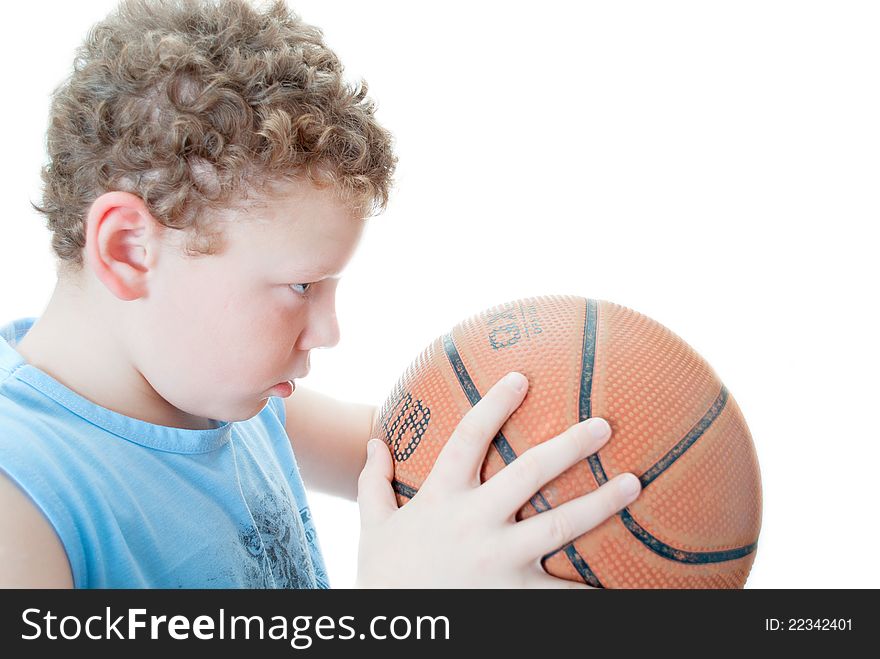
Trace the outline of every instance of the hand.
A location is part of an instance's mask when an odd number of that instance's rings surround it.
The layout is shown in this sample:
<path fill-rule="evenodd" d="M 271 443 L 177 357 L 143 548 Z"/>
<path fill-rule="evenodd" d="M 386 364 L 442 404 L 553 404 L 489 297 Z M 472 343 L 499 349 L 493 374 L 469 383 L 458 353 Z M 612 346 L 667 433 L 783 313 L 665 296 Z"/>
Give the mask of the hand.
<path fill-rule="evenodd" d="M 630 473 L 619 474 L 595 491 L 519 522 L 514 515 L 541 487 L 575 463 L 600 450 L 612 432 L 606 420 L 597 417 L 574 425 L 559 435 L 527 450 L 485 483 L 480 484 L 480 470 L 491 441 L 524 398 L 529 383 L 524 375 L 512 373 L 501 380 L 463 417 L 436 460 L 435 465 L 413 499 L 399 509 L 392 487 L 393 463 L 385 442 L 372 438 L 368 444 L 368 459 L 357 484 L 361 521 L 357 587 L 489 587 L 586 588 L 590 586 L 551 576 L 541 566 L 540 559 L 591 529 L 632 502 L 640 492 L 639 479 Z"/>

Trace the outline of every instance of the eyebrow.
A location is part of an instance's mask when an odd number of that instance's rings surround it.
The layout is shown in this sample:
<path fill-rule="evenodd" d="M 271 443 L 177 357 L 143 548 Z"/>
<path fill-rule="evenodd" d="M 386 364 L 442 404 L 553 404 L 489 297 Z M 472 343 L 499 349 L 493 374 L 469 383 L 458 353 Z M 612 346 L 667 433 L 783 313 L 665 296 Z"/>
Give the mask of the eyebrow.
<path fill-rule="evenodd" d="M 286 273 L 293 276 L 287 278 L 292 282 L 296 279 L 300 281 L 315 281 L 324 278 L 340 276 L 344 270 L 337 272 L 332 272 L 330 267 L 313 271 L 306 270 L 290 273 Z"/>

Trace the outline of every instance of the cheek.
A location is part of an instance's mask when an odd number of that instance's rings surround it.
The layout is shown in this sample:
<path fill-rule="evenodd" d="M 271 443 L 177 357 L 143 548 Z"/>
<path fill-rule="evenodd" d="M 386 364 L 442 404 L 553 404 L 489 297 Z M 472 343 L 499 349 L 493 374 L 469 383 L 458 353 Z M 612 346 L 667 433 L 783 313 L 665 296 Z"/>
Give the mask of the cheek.
<path fill-rule="evenodd" d="M 251 312 L 242 304 L 247 304 L 247 299 L 219 286 L 208 286 L 198 281 L 183 280 L 172 286 L 165 286 L 156 292 L 154 299 L 148 309 L 148 317 L 141 320 L 157 340 L 154 344 L 184 363 L 210 369 L 214 361 L 223 362 L 224 355 L 234 356 L 241 346 L 246 327 L 245 317 Z"/>
<path fill-rule="evenodd" d="M 288 358 L 292 355 L 297 338 L 302 329 L 305 315 L 291 306 L 282 308 L 266 309 L 260 315 L 261 319 L 259 328 L 253 331 L 252 335 L 261 346 L 264 353 L 271 355 L 276 358 Z"/>
<path fill-rule="evenodd" d="M 225 356 L 225 368 L 232 371 L 239 369 L 239 377 L 244 377 L 249 373 L 261 381 L 267 377 L 280 375 L 291 367 L 295 344 L 303 323 L 303 313 L 292 304 L 279 305 L 270 294 L 261 300 L 254 296 L 236 301 L 225 315 L 223 329 L 217 332 L 217 344 Z"/>
<path fill-rule="evenodd" d="M 167 287 L 154 299 L 163 301 L 150 308 L 149 317 L 141 318 L 140 326 L 151 328 L 143 343 L 148 347 L 145 362 L 153 366 L 153 370 L 173 370 L 181 385 L 194 386 L 210 383 L 216 391 L 246 389 L 266 385 L 266 381 L 291 370 L 294 360 L 294 346 L 305 319 L 303 305 L 282 295 L 285 291 L 268 288 L 263 291 L 233 289 L 230 281 L 220 285 L 215 281 L 209 286 L 204 282 L 180 282 L 172 287 Z"/>

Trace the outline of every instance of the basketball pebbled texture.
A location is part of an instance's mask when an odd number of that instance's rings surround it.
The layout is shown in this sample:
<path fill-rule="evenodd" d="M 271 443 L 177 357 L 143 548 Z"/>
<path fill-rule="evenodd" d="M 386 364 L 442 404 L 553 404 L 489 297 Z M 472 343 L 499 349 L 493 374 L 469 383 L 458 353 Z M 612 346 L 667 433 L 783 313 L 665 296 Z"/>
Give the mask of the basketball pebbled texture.
<path fill-rule="evenodd" d="M 527 375 L 530 390 L 493 440 L 481 473 L 483 483 L 529 448 L 559 434 L 572 425 L 595 415 L 606 419 L 614 430 L 611 439 L 597 452 L 546 484 L 516 515 L 521 520 L 592 491 L 618 474 L 631 471 L 641 479 L 643 491 L 632 504 L 569 544 L 543 558 L 543 565 L 549 574 L 605 588 L 743 588 L 754 560 L 761 523 L 762 499 L 759 466 L 750 433 L 738 405 L 706 361 L 678 336 L 649 317 L 611 302 L 571 296 L 544 296 L 517 300 L 492 307 L 461 322 L 448 333 L 434 340 L 409 366 L 380 409 L 372 434 L 390 445 L 395 466 L 394 486 L 400 506 L 414 497 L 440 451 L 466 412 L 505 374 L 515 370 Z"/>

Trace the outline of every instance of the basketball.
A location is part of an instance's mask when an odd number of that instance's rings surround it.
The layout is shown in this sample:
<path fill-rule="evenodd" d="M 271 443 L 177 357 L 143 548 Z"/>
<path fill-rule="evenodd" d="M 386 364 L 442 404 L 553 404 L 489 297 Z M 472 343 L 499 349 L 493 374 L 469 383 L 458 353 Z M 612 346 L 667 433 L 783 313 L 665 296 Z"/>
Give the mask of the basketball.
<path fill-rule="evenodd" d="M 480 474 L 483 483 L 529 448 L 555 436 L 574 424 L 594 416 L 607 419 L 613 435 L 601 449 L 545 485 L 516 515 L 522 520 L 594 490 L 623 471 L 638 475 L 643 490 L 634 502 L 593 529 L 542 559 L 543 568 L 552 575 L 602 588 L 743 588 L 753 563 L 761 524 L 762 498 L 759 466 L 751 435 L 737 403 L 708 363 L 677 335 L 651 318 L 611 302 L 571 296 L 540 296 L 497 305 L 463 321 L 432 342 L 406 370 L 380 408 L 372 435 L 387 442 L 394 460 L 394 489 L 400 506 L 416 495 L 441 449 L 467 411 L 506 373 L 518 370 L 530 380 L 526 397 L 493 439 Z"/>

